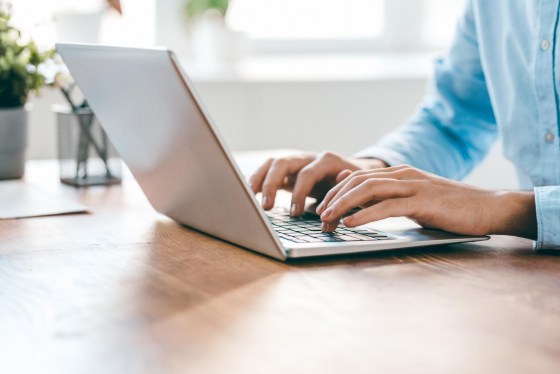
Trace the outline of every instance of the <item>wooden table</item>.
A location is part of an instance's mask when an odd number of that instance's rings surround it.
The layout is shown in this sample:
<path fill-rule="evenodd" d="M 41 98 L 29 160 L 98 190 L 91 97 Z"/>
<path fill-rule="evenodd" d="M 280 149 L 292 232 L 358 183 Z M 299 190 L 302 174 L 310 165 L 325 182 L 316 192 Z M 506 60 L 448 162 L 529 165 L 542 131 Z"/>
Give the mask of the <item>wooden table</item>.
<path fill-rule="evenodd" d="M 91 214 L 0 221 L 0 373 L 93 373 L 98 374 L 159 373 L 397 373 L 560 373 L 560 258 L 552 253 L 535 254 L 529 240 L 495 236 L 488 242 L 303 260 L 283 263 L 255 254 L 185 228 L 153 211 L 133 178 L 119 186 L 76 189 L 58 184 L 55 162 L 30 162 L 25 179 L 91 207 Z M 251 166 L 263 154 L 242 157 L 242 164 Z"/>

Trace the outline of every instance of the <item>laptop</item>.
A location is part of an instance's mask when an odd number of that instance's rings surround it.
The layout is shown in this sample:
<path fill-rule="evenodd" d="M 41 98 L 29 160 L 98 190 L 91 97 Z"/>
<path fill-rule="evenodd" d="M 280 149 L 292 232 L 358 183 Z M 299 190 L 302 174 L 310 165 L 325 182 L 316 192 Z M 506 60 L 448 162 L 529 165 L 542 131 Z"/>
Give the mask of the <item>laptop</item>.
<path fill-rule="evenodd" d="M 398 227 L 390 231 L 375 230 L 369 227 L 347 228 L 342 225 L 332 234 L 321 233 L 319 216 L 308 213 L 298 218 L 291 218 L 287 210 L 280 207 L 267 213 L 262 209 L 236 164 L 198 96 L 191 81 L 172 52 L 165 48 L 143 49 L 65 43 L 57 45 L 57 49 L 115 147 L 128 166 L 152 205 L 157 211 L 186 226 L 258 253 L 280 260 L 295 258 L 364 252 L 485 240 L 489 237 L 467 237 L 436 230 Z"/>

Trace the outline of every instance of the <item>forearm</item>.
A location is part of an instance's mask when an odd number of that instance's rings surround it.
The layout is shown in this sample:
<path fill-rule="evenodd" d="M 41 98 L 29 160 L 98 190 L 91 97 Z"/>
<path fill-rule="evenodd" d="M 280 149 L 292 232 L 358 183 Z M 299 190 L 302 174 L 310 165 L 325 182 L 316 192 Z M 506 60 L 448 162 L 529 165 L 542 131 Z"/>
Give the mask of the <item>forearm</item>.
<path fill-rule="evenodd" d="M 476 124 L 472 119 L 469 126 L 456 124 L 451 126 L 442 124 L 435 117 L 428 115 L 426 109 L 414 115 L 412 121 L 385 136 L 375 145 L 356 154 L 356 157 L 369 157 L 382 159 L 391 166 L 396 166 L 402 164 L 407 164 L 440 176 L 460 181 L 475 166 L 481 161 L 495 138 L 495 128 L 486 129 L 482 126 Z"/>
<path fill-rule="evenodd" d="M 538 234 L 537 214 L 535 200 L 535 193 L 532 191 L 496 191 L 494 202 L 492 205 L 491 212 L 493 225 L 490 234 L 518 236 L 534 240 L 537 240 Z"/>

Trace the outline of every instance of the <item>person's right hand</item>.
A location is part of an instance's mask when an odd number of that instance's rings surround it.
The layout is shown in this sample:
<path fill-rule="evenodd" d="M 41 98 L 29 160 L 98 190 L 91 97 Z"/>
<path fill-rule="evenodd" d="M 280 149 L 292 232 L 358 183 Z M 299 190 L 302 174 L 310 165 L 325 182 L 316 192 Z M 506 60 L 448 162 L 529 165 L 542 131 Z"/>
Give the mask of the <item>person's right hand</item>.
<path fill-rule="evenodd" d="M 304 212 L 306 196 L 322 199 L 329 190 L 344 179 L 354 171 L 365 169 L 370 169 L 387 166 L 383 161 L 376 159 L 355 159 L 345 158 L 332 152 L 324 152 L 319 154 L 313 153 L 307 153 L 279 158 L 271 158 L 249 179 L 249 183 L 254 193 L 262 192 L 262 207 L 266 210 L 273 209 L 277 191 L 281 189 L 293 192 L 290 212 L 291 216 L 300 216 Z"/>

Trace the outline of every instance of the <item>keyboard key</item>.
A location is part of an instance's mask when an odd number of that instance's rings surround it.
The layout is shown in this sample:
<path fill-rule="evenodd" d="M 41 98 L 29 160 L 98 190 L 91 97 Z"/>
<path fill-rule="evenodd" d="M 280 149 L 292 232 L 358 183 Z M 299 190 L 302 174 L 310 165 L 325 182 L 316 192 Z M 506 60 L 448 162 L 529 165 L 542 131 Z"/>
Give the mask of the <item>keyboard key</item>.
<path fill-rule="evenodd" d="M 327 237 L 322 240 L 325 242 L 344 242 L 344 240 L 339 238 L 333 237 Z"/>
<path fill-rule="evenodd" d="M 371 237 L 385 237 L 387 236 L 379 233 L 363 233 L 363 235 Z"/>
<path fill-rule="evenodd" d="M 334 232 L 336 233 L 325 233 L 309 234 L 314 237 L 325 238 L 339 238 L 342 236 L 344 236 L 344 234 L 338 233 Z"/>
<path fill-rule="evenodd" d="M 291 237 L 288 238 L 284 237 L 286 238 L 281 238 L 281 240 L 284 240 L 295 243 L 305 243 L 306 241 L 299 238 Z"/>
<path fill-rule="evenodd" d="M 335 232 L 331 233 L 324 233 L 321 229 L 322 222 L 317 217 L 309 215 L 305 215 L 301 217 L 290 217 L 286 211 L 275 211 L 266 213 L 272 224 L 280 239 L 286 243 L 301 243 L 338 242 L 353 241 L 351 242 L 366 241 L 389 240 L 396 239 L 366 228 L 350 228 L 346 227 L 341 223 Z"/>
<path fill-rule="evenodd" d="M 348 237 L 349 236 L 356 238 L 360 240 L 371 240 L 372 238 L 372 237 L 356 233 L 348 233 Z"/>
<path fill-rule="evenodd" d="M 312 243 L 318 243 L 323 242 L 323 240 L 318 238 L 310 237 L 308 237 L 304 239 L 301 239 L 305 241 L 305 242 Z"/>
<path fill-rule="evenodd" d="M 341 236 L 337 236 L 337 237 L 346 241 L 361 241 L 361 240 L 348 235 L 339 235 Z"/>
<path fill-rule="evenodd" d="M 295 238 L 290 238 L 282 237 L 279 236 L 279 238 L 281 241 L 288 242 L 294 242 L 294 240 L 293 239 Z"/>

